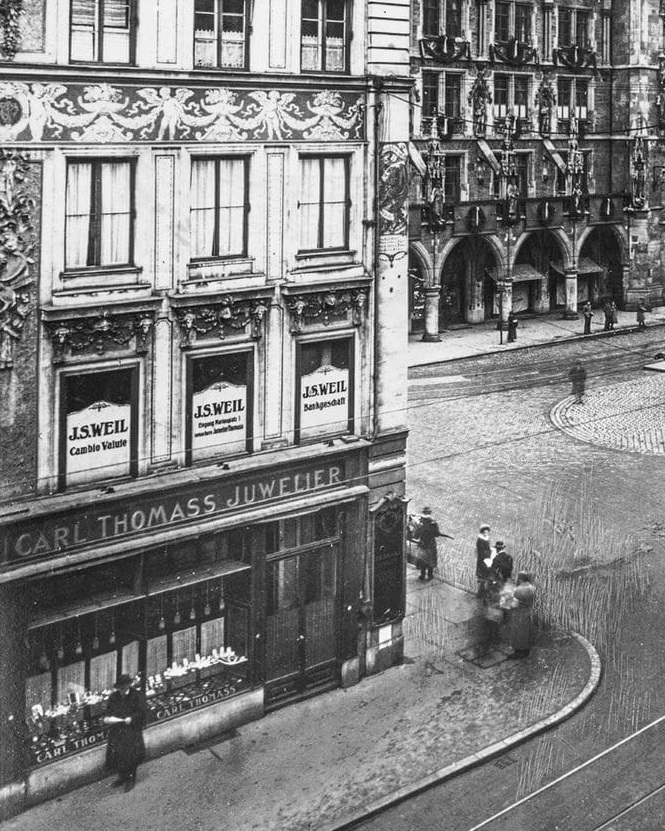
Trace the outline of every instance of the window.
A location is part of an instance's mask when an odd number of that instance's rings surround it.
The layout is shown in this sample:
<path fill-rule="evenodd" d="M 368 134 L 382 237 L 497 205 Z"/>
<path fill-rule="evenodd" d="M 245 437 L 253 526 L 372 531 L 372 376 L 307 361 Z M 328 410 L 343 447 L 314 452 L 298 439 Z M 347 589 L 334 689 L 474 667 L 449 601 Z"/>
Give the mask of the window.
<path fill-rule="evenodd" d="M 344 249 L 348 247 L 349 189 L 349 159 L 345 155 L 331 157 L 301 157 L 301 197 L 298 205 L 300 217 L 300 238 L 299 251 L 309 251 L 327 249 Z"/>
<path fill-rule="evenodd" d="M 138 372 L 135 368 L 63 376 L 61 384 L 60 451 L 60 488 L 91 482 L 137 475 L 137 394 Z"/>
<path fill-rule="evenodd" d="M 521 131 L 525 130 L 528 126 L 529 78 L 526 76 L 495 74 L 494 79 L 493 111 L 495 126 L 500 130 L 503 126 L 506 117 L 512 112 L 517 120 L 516 128 Z"/>
<path fill-rule="evenodd" d="M 422 74 L 423 93 L 422 98 L 422 133 L 429 133 L 431 129 L 431 119 L 436 115 L 443 116 L 448 120 L 445 126 L 447 132 L 461 130 L 461 76 L 453 73 L 422 72 Z"/>
<path fill-rule="evenodd" d="M 348 13 L 346 0 L 302 0 L 301 39 L 301 71 L 320 71 L 343 72 L 347 70 L 347 48 L 349 40 L 348 25 Z"/>
<path fill-rule="evenodd" d="M 496 74 L 494 78 L 494 99 L 493 106 L 495 122 L 505 119 L 508 115 L 509 103 L 510 80 L 509 76 L 501 75 Z"/>
<path fill-rule="evenodd" d="M 570 120 L 573 109 L 573 101 L 575 114 L 580 128 L 584 128 L 584 123 L 588 118 L 588 81 L 581 79 L 559 78 L 557 85 L 557 115 L 559 132 L 568 132 L 570 125 Z"/>
<path fill-rule="evenodd" d="M 134 62 L 135 38 L 134 0 L 72 0 L 71 6 L 70 57 L 71 61 L 82 61 L 126 64 Z"/>
<path fill-rule="evenodd" d="M 583 48 L 589 47 L 589 28 L 590 16 L 588 11 L 561 7 L 558 11 L 558 43 L 560 47 L 566 47 L 574 44 Z"/>
<path fill-rule="evenodd" d="M 65 242 L 65 269 L 77 269 L 89 267 L 129 265 L 133 258 L 133 163 L 129 161 L 69 161 L 67 171 Z"/>
<path fill-rule="evenodd" d="M 443 184 L 444 200 L 446 204 L 457 203 L 461 200 L 461 163 L 462 157 L 453 155 L 446 155 L 444 158 L 444 179 Z"/>
<path fill-rule="evenodd" d="M 461 115 L 461 76 L 448 73 L 446 73 L 445 78 L 444 105 L 444 113 L 447 118 L 459 123 Z"/>
<path fill-rule="evenodd" d="M 423 18 L 422 31 L 424 36 L 429 37 L 437 37 L 441 34 L 440 17 L 440 0 L 423 0 Z"/>
<path fill-rule="evenodd" d="M 439 86 L 441 73 L 424 71 L 422 73 L 422 115 L 423 119 L 430 119 L 439 113 Z"/>
<path fill-rule="evenodd" d="M 524 43 L 531 43 L 531 6 L 527 4 L 514 4 L 510 2 L 502 2 L 496 2 L 495 13 L 495 41 L 506 41 L 513 37 Z"/>
<path fill-rule="evenodd" d="M 251 452 L 252 446 L 253 397 L 252 368 L 252 352 L 239 352 L 213 355 L 189 360 L 188 372 L 187 449 L 187 464 L 216 456 Z"/>
<path fill-rule="evenodd" d="M 444 34 L 450 37 L 457 38 L 462 36 L 462 5 L 461 0 L 445 0 L 442 5 L 441 0 L 423 0 L 423 35 L 427 37 L 437 37 Z M 443 11 L 443 21 L 440 15 Z"/>
<path fill-rule="evenodd" d="M 516 152 L 513 157 L 515 164 L 515 168 L 512 180 L 517 187 L 519 198 L 527 198 L 529 190 L 530 152 Z M 499 198 L 501 191 L 501 177 L 494 174 L 492 191 L 495 198 Z"/>
<path fill-rule="evenodd" d="M 296 372 L 298 381 L 295 442 L 344 433 L 353 433 L 353 341 L 350 337 L 332 340 L 299 343 L 298 347 Z"/>
<path fill-rule="evenodd" d="M 248 159 L 244 157 L 216 157 L 192 160 L 191 177 L 190 242 L 190 258 L 195 259 L 217 257 L 238 257 L 246 255 L 248 201 L 247 197 L 248 183 Z"/>
<path fill-rule="evenodd" d="M 588 176 L 591 150 L 581 150 L 582 169 L 580 178 L 578 180 L 584 193 L 588 193 Z M 557 168 L 557 192 L 563 194 L 567 193 L 567 174 Z M 568 151 L 559 151 L 561 157 L 567 166 L 569 161 L 569 156 Z"/>
<path fill-rule="evenodd" d="M 194 65 L 198 67 L 212 67 L 245 68 L 247 55 L 247 23 L 246 0 L 195 0 L 194 13 Z"/>

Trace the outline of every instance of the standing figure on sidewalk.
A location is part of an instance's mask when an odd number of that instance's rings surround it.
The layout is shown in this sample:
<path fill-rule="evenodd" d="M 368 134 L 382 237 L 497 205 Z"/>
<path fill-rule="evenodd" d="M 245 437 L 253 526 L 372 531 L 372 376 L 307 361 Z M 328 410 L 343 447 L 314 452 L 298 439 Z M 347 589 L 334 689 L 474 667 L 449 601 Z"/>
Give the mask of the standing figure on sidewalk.
<path fill-rule="evenodd" d="M 612 326 L 612 306 L 611 301 L 607 300 L 603 307 L 604 317 L 604 331 L 610 331 Z"/>
<path fill-rule="evenodd" d="M 510 613 L 511 627 L 511 644 L 513 651 L 509 658 L 523 658 L 529 655 L 532 637 L 532 612 L 535 595 L 535 589 L 531 582 L 531 576 L 525 572 L 518 572 L 516 584 L 513 596 L 516 605 Z"/>
<path fill-rule="evenodd" d="M 584 325 L 584 334 L 586 335 L 591 333 L 591 323 L 594 312 L 593 314 L 591 303 L 588 300 L 583 307 Z"/>
<path fill-rule="evenodd" d="M 614 330 L 616 325 L 618 324 L 618 310 L 615 302 L 613 300 L 611 303 L 611 321 L 610 330 Z"/>
<path fill-rule="evenodd" d="M 109 727 L 106 754 L 106 768 L 118 774 L 117 780 L 112 783 L 114 787 L 124 786 L 125 793 L 131 791 L 135 784 L 137 767 L 145 757 L 145 748 L 142 731 L 145 720 L 144 707 L 139 693 L 132 685 L 132 678 L 126 674 L 121 674 L 115 684 L 115 691 L 108 700 L 107 713 L 102 722 Z"/>
<path fill-rule="evenodd" d="M 422 581 L 433 579 L 433 570 L 438 566 L 437 537 L 448 536 L 440 531 L 438 524 L 432 517 L 432 510 L 428 507 L 423 507 L 417 530 L 417 536 L 414 540 L 417 546 L 417 565 L 420 569 L 420 575 L 418 579 Z"/>
<path fill-rule="evenodd" d="M 572 387 L 571 393 L 575 398 L 574 404 L 583 404 L 583 397 L 585 392 L 586 372 L 581 362 L 577 361 L 571 368 L 569 372 L 569 377 L 571 381 Z"/>
<path fill-rule="evenodd" d="M 518 320 L 514 312 L 511 310 L 509 314 L 507 323 L 508 327 L 508 342 L 514 342 L 517 338 L 517 334 Z"/>
<path fill-rule="evenodd" d="M 488 559 L 491 563 L 492 555 L 492 549 L 489 538 L 490 532 L 490 528 L 487 524 L 480 527 L 478 536 L 476 542 L 476 574 L 478 586 L 477 595 L 481 599 L 484 595 L 486 584 L 490 576 L 489 570 L 485 562 Z"/>
<path fill-rule="evenodd" d="M 646 328 L 645 318 L 646 308 L 644 301 L 640 301 L 638 305 L 637 312 L 637 320 L 638 328 L 642 329 Z"/>
<path fill-rule="evenodd" d="M 489 649 L 499 643 L 500 639 L 500 625 L 503 620 L 503 611 L 500 604 L 501 596 L 501 588 L 498 580 L 490 579 L 487 583 L 485 594 L 483 601 L 483 615 L 485 622 L 485 634 L 484 643 L 486 648 Z"/>
<path fill-rule="evenodd" d="M 513 570 L 513 560 L 512 556 L 508 554 L 502 541 L 495 541 L 495 547 L 496 553 L 492 561 L 492 569 L 501 587 L 511 578 Z"/>

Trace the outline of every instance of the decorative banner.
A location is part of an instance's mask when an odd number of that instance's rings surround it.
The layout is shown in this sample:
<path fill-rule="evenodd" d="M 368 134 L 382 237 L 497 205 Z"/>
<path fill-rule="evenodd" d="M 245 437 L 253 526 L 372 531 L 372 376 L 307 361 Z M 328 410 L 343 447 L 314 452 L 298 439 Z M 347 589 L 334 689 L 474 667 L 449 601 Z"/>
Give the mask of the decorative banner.
<path fill-rule="evenodd" d="M 113 404 L 103 401 L 94 403 L 83 410 L 69 414 L 67 418 L 66 439 L 66 480 L 68 486 L 95 480 L 107 479 L 130 475 L 130 462 L 131 440 L 130 430 L 131 420 L 131 404 Z"/>
<path fill-rule="evenodd" d="M 247 435 L 247 386 L 230 384 L 226 382 L 218 382 L 199 392 L 192 395 L 192 412 L 191 445 L 193 459 L 204 458 L 221 453 L 240 452 L 245 450 Z"/>
<path fill-rule="evenodd" d="M 306 437 L 344 432 L 348 431 L 349 407 L 349 370 L 327 365 L 323 365 L 310 374 L 301 376 L 300 424 L 301 436 Z"/>

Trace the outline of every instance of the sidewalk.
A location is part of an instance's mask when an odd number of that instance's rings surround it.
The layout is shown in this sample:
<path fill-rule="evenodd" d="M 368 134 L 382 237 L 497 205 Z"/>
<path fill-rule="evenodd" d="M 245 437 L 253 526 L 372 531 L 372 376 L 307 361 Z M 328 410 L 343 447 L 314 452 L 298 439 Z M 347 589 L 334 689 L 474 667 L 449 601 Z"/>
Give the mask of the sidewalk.
<path fill-rule="evenodd" d="M 346 690 L 339 689 L 281 709 L 203 747 L 173 753 L 140 767 L 137 787 L 127 796 L 109 787 L 110 777 L 28 811 L 4 823 L 6 831 L 44 831 L 66 827 L 70 831 L 133 831 L 148 823 L 161 831 L 214 831 L 229 824 L 237 831 L 339 831 L 353 822 L 503 752 L 569 716 L 591 696 L 600 678 L 600 663 L 593 647 L 577 636 L 542 637 L 529 658 L 519 661 L 506 660 L 507 647 L 486 654 L 476 647 L 484 625 L 475 596 L 437 580 L 420 583 L 417 570 L 408 565 L 407 615 L 405 622 L 405 662 Z"/>
<path fill-rule="evenodd" d="M 591 336 L 583 336 L 584 321 L 582 315 L 576 320 L 563 320 L 560 311 L 531 317 L 519 318 L 516 342 L 507 343 L 507 332 L 503 331 L 503 345 L 500 344 L 500 333 L 495 320 L 482 323 L 455 326 L 440 333 L 441 342 L 422 342 L 422 333 L 409 335 L 408 362 L 410 367 L 511 350 L 534 346 L 546 345 L 562 341 L 608 336 L 614 334 L 603 331 L 604 316 L 602 310 L 595 308 Z M 633 331 L 637 329 L 635 311 L 618 311 L 618 323 L 613 333 Z M 647 327 L 665 324 L 665 306 L 659 306 L 646 313 L 645 320 Z"/>

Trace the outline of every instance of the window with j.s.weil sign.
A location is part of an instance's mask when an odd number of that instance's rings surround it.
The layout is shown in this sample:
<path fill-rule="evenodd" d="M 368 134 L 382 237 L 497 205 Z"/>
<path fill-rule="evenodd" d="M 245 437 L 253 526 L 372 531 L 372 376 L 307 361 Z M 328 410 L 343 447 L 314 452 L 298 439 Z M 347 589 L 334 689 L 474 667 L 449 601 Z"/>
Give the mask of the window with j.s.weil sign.
<path fill-rule="evenodd" d="M 137 475 L 137 402 L 138 368 L 127 368 L 118 370 L 91 372 L 63 376 L 61 380 L 60 461 L 60 488 L 87 483 Z"/>
<path fill-rule="evenodd" d="M 227 456 L 252 451 L 252 352 L 245 351 L 211 355 L 189 359 L 188 376 L 187 443 L 186 450 L 188 463 L 219 456 Z"/>
<path fill-rule="evenodd" d="M 353 338 L 346 337 L 339 339 L 299 343 L 298 348 L 297 373 L 298 382 L 296 420 L 296 442 L 353 432 Z"/>

